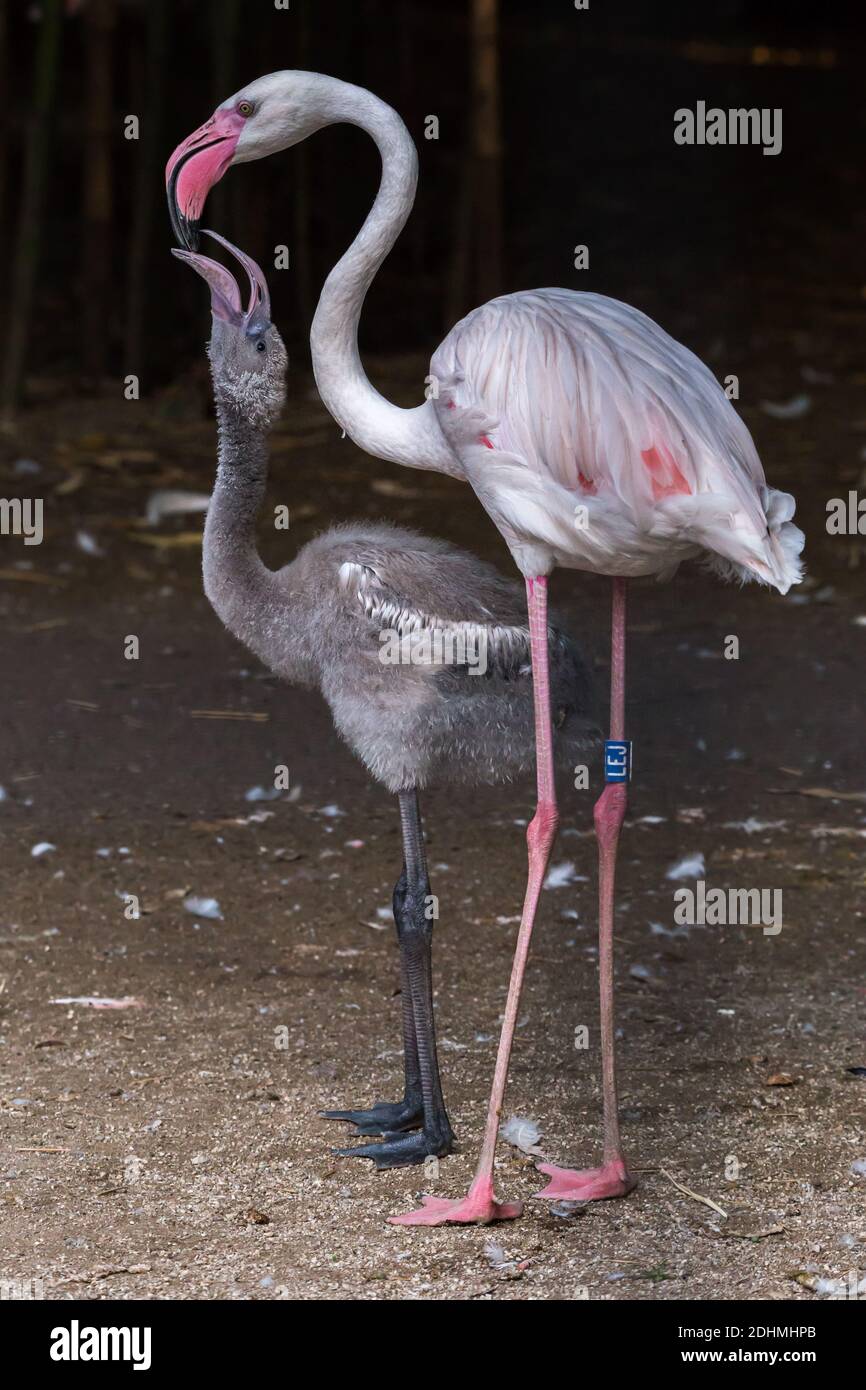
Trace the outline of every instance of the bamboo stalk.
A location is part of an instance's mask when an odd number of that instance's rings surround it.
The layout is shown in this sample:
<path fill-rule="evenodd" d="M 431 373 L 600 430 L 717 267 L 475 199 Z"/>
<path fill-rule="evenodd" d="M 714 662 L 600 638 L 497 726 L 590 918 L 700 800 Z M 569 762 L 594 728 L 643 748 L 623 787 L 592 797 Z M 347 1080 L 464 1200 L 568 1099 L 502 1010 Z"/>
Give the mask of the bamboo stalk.
<path fill-rule="evenodd" d="M 83 188 L 82 289 L 83 363 L 86 371 L 98 381 L 105 375 L 108 361 L 110 309 L 113 193 L 112 180 L 111 145 L 113 117 L 112 102 L 112 65 L 115 12 L 114 0 L 90 0 L 83 12 L 85 23 L 86 110 L 85 121 L 86 132 L 83 165 Z"/>
<path fill-rule="evenodd" d="M 291 271 L 296 292 L 296 303 L 304 337 L 308 334 L 314 310 L 311 244 L 311 228 L 312 210 L 309 143 L 304 141 L 296 151 L 296 171 L 294 183 Z M 299 7 L 296 22 L 297 44 L 297 67 L 306 70 L 310 65 L 310 28 L 307 4 L 302 2 Z"/>
<path fill-rule="evenodd" d="M 161 192 L 159 174 L 166 60 L 167 14 L 165 0 L 150 0 L 147 10 L 146 48 L 143 108 L 140 119 L 140 138 L 137 144 L 137 164 L 132 226 L 130 239 L 124 341 L 124 371 L 136 373 L 141 380 L 145 374 L 145 341 L 148 299 L 146 285 L 157 195 Z"/>
<path fill-rule="evenodd" d="M 7 233 L 8 217 L 6 206 L 8 183 L 8 172 L 7 168 L 9 108 L 8 83 L 9 78 L 7 57 L 8 51 L 8 8 L 6 0 L 0 0 L 0 263 L 3 263 Z"/>
<path fill-rule="evenodd" d="M 43 214 L 52 129 L 53 108 L 59 63 L 62 17 L 61 0 L 43 0 L 42 25 L 35 56 L 33 74 L 33 100 L 29 118 L 24 160 L 23 183 L 16 234 L 10 309 L 0 404 L 4 417 L 12 416 L 18 404 L 29 336 L 35 278 L 39 263 Z"/>
<path fill-rule="evenodd" d="M 211 73 L 214 103 L 218 104 L 227 98 L 235 88 L 237 66 L 236 61 L 240 8 L 239 0 L 217 0 L 211 7 Z M 211 225 L 219 226 L 230 239 L 237 236 L 233 191 L 235 184 L 218 186 L 209 195 Z"/>
<path fill-rule="evenodd" d="M 502 173 L 502 156 L 500 126 L 498 25 L 498 0 L 472 0 L 473 81 L 474 233 L 475 291 L 479 302 L 483 302 L 503 292 Z"/>

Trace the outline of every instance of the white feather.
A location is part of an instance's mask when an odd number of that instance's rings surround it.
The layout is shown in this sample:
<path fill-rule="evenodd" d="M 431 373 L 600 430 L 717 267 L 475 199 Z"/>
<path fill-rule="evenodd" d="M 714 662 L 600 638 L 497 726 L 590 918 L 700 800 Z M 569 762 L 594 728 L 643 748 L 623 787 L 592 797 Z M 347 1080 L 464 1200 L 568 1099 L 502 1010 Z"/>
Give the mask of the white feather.
<path fill-rule="evenodd" d="M 470 482 L 503 533 L 524 572 L 546 572 L 556 564 L 612 575 L 670 574 L 681 560 L 703 553 L 721 573 L 772 584 L 784 592 L 801 578 L 802 533 L 792 523 L 794 499 L 768 487 L 751 435 L 707 366 L 640 311 L 601 295 L 548 289 L 502 296 L 472 313 L 454 328 L 432 358 L 431 371 L 438 384 L 437 417 Z"/>

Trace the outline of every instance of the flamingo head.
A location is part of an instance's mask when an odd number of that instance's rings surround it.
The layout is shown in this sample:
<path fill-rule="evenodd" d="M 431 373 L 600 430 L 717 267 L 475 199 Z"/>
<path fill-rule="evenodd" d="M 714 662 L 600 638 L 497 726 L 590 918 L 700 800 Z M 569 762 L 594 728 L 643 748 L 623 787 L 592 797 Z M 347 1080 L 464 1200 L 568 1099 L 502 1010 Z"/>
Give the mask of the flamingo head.
<path fill-rule="evenodd" d="M 204 124 L 179 144 L 169 158 L 165 173 L 169 212 L 177 244 L 193 252 L 198 248 L 199 221 L 209 192 L 231 165 L 255 160 L 295 145 L 341 115 L 338 98 L 347 85 L 319 74 L 300 71 L 280 71 L 258 78 L 224 101 Z"/>
<path fill-rule="evenodd" d="M 211 294 L 212 331 L 208 348 L 216 402 L 221 409 L 258 428 L 269 429 L 278 417 L 285 401 L 285 382 L 288 359 L 282 338 L 270 318 L 270 298 L 267 283 L 259 266 L 248 256 L 216 233 L 204 232 L 231 253 L 246 272 L 250 288 L 249 299 L 244 309 L 241 291 L 232 272 L 220 263 L 200 253 L 174 248 L 173 255 L 191 266 L 207 283 Z"/>

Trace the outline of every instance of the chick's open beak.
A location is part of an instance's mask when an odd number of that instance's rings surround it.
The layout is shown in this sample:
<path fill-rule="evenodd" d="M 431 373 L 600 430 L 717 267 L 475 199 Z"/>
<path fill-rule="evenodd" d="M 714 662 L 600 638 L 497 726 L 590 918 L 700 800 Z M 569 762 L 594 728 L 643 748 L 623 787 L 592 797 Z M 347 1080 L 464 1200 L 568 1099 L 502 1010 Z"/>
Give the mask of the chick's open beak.
<path fill-rule="evenodd" d="M 250 292 L 246 311 L 242 306 L 242 295 L 234 275 L 227 267 L 195 251 L 173 248 L 172 254 L 192 267 L 208 284 L 211 294 L 211 306 L 214 317 L 250 332 L 262 332 L 269 326 L 271 310 L 269 290 L 262 270 L 253 259 L 217 233 L 203 229 L 204 233 L 224 247 L 243 267 L 249 280 Z"/>

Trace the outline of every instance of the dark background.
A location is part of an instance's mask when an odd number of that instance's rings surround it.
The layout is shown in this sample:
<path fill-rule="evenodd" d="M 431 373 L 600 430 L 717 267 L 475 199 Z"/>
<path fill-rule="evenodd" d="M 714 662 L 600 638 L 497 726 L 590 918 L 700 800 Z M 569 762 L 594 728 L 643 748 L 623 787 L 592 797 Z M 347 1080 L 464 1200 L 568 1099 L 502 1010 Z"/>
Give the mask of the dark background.
<path fill-rule="evenodd" d="M 481 178 L 473 152 L 473 74 L 478 58 L 468 0 L 339 3 L 293 0 L 287 13 L 266 0 L 212 0 L 208 3 L 77 0 L 7 3 L 2 46 L 2 263 L 9 282 L 3 300 L 15 316 L 15 294 L 33 265 L 33 301 L 18 307 L 26 337 L 19 377 L 40 398 L 52 390 L 91 389 L 135 370 L 148 394 L 197 360 L 206 317 L 199 287 L 171 261 L 161 173 L 168 154 L 219 102 L 251 78 L 279 67 L 310 67 L 368 86 L 400 110 L 418 146 L 422 166 L 415 215 L 376 281 L 363 317 L 363 345 L 377 354 L 430 349 L 449 326 L 478 301 L 515 288 L 554 284 L 600 291 L 632 301 L 699 350 L 760 320 L 769 333 L 808 321 L 818 299 L 856 296 L 864 227 L 859 178 L 863 145 L 863 30 L 855 6 L 758 0 L 600 4 L 578 13 L 570 4 L 508 0 L 500 8 L 498 37 L 501 162 Z M 364 217 L 378 178 L 378 156 L 364 133 L 342 126 L 281 157 L 231 170 L 204 217 L 269 266 L 275 243 L 289 244 L 293 269 L 271 276 L 276 317 L 292 349 L 303 352 L 318 287 Z M 755 148 L 682 148 L 673 143 L 673 111 L 700 100 L 722 106 L 783 107 L 784 153 L 771 159 Z M 32 124 L 38 46 L 56 6 L 57 72 L 50 86 L 38 176 L 45 185 L 40 206 L 21 209 L 25 141 Z M 28 396 L 6 361 L 5 405 Z M 123 118 L 132 112 L 142 121 L 139 141 L 123 139 Z M 590 245 L 590 270 L 573 269 L 572 246 Z M 427 114 L 440 118 L 439 140 L 422 138 Z"/>

